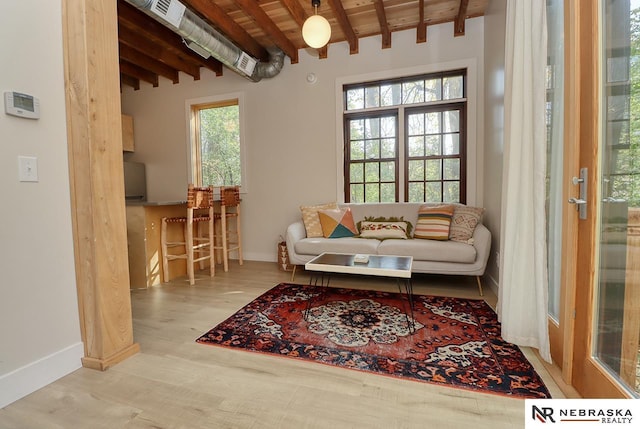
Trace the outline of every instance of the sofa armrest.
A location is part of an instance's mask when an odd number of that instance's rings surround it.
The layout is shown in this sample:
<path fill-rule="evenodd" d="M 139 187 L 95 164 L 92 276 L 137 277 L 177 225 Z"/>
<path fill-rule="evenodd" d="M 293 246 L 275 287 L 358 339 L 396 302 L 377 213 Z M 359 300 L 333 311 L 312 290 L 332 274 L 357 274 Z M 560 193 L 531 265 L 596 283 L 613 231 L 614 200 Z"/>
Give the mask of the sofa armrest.
<path fill-rule="evenodd" d="M 290 263 L 296 265 L 300 265 L 305 263 L 305 260 L 301 259 L 295 252 L 295 243 L 305 238 L 306 238 L 306 230 L 304 226 L 304 223 L 300 220 L 289 225 L 286 232 L 286 241 L 289 258 Z"/>
<path fill-rule="evenodd" d="M 475 229 L 473 236 L 473 246 L 475 247 L 477 254 L 477 262 L 481 264 L 483 274 L 490 255 L 491 243 L 491 233 L 486 226 L 482 224 L 478 224 Z"/>

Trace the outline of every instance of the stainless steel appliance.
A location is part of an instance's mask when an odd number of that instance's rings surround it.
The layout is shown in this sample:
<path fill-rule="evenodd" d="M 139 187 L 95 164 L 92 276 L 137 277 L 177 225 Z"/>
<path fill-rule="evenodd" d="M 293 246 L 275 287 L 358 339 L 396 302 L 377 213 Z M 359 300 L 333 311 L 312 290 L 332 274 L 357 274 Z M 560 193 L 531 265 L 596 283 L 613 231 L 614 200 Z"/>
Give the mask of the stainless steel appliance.
<path fill-rule="evenodd" d="M 146 182 L 146 177 L 145 166 L 143 163 L 124 161 L 124 173 L 125 195 L 126 201 L 147 201 Z"/>

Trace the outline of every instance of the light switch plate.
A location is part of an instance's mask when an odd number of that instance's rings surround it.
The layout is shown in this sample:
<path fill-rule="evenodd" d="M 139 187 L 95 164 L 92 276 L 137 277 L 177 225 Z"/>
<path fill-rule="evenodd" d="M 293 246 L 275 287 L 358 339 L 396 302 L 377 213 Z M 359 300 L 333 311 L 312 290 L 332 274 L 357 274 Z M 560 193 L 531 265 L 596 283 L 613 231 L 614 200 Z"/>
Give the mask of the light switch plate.
<path fill-rule="evenodd" d="M 36 157 L 18 156 L 19 180 L 21 182 L 38 182 L 38 174 L 37 159 Z"/>

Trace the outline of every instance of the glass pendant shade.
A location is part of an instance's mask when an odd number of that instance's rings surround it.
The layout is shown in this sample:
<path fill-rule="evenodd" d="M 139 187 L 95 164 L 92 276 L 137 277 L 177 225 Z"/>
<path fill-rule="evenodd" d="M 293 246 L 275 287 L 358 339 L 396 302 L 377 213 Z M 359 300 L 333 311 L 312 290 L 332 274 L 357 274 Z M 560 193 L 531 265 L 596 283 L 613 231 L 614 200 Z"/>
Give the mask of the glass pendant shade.
<path fill-rule="evenodd" d="M 331 27 L 328 21 L 323 17 L 319 15 L 313 15 L 308 18 L 303 25 L 302 30 L 303 39 L 311 48 L 320 48 L 324 46 L 329 42 L 331 35 Z"/>

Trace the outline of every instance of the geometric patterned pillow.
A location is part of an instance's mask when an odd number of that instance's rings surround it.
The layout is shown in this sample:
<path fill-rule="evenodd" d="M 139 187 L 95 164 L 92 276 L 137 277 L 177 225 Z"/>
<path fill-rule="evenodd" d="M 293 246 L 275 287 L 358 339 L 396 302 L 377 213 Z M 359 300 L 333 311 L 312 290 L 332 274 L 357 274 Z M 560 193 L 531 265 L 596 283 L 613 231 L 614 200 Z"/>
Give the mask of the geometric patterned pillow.
<path fill-rule="evenodd" d="M 415 229 L 414 238 L 438 240 L 445 241 L 449 239 L 449 231 L 454 209 L 454 205 L 440 205 L 436 206 L 430 205 L 424 205 L 419 208 L 417 224 Z"/>
<path fill-rule="evenodd" d="M 350 207 L 345 209 L 337 209 L 319 210 L 318 214 L 324 237 L 327 238 L 331 238 L 352 237 L 358 233 Z"/>
<path fill-rule="evenodd" d="M 473 244 L 473 233 L 483 214 L 484 208 L 466 206 L 464 205 L 455 205 L 449 235 L 450 240 L 469 244 Z"/>
<path fill-rule="evenodd" d="M 302 213 L 302 218 L 306 231 L 306 237 L 311 238 L 323 237 L 322 227 L 321 226 L 318 215 L 318 210 L 329 209 L 337 209 L 337 203 L 333 202 L 334 203 L 330 203 L 312 206 L 299 206 Z"/>

